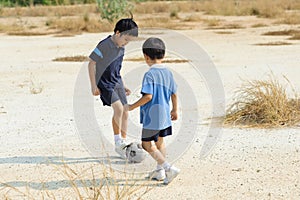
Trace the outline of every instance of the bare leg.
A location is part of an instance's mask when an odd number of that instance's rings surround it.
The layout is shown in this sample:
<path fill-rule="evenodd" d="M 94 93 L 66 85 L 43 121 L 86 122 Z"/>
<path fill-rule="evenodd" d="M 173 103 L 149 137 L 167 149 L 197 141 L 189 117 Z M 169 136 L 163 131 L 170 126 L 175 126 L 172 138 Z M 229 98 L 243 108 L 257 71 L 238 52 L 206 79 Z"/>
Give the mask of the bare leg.
<path fill-rule="evenodd" d="M 128 111 L 125 111 L 123 108 L 122 121 L 121 130 L 121 134 L 123 138 L 126 138 L 127 133 L 128 121 Z"/>
<path fill-rule="evenodd" d="M 156 142 L 155 143 L 157 148 L 161 153 L 164 157 L 165 159 L 166 157 L 166 151 L 165 144 L 163 138 L 164 137 L 158 137 L 158 141 Z"/>
<path fill-rule="evenodd" d="M 117 135 L 121 133 L 122 122 L 123 112 L 123 106 L 122 104 L 119 100 L 115 102 L 111 105 L 113 109 L 114 113 L 113 112 L 112 125 L 114 134 Z"/>
<path fill-rule="evenodd" d="M 159 165 L 163 164 L 165 161 L 165 159 L 161 152 L 155 147 L 157 146 L 152 146 L 150 141 L 142 141 L 142 146 L 154 159 L 155 160 L 156 160 Z"/>

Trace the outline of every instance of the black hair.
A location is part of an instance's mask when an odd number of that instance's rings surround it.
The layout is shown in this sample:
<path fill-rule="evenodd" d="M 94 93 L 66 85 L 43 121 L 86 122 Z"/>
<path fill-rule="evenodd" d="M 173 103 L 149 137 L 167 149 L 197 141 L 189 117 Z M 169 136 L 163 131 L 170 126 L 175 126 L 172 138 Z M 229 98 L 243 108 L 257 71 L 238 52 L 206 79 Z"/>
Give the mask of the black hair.
<path fill-rule="evenodd" d="M 156 59 L 160 59 L 164 58 L 165 54 L 165 45 L 163 41 L 161 39 L 152 37 L 150 38 L 148 38 L 144 43 L 142 47 L 143 53 L 148 56 L 153 60 Z"/>
<path fill-rule="evenodd" d="M 124 34 L 137 37 L 138 35 L 138 27 L 136 23 L 134 22 L 133 18 L 124 18 L 126 19 L 122 19 L 117 22 L 114 29 L 114 32 L 115 34 L 118 30 L 121 34 Z"/>

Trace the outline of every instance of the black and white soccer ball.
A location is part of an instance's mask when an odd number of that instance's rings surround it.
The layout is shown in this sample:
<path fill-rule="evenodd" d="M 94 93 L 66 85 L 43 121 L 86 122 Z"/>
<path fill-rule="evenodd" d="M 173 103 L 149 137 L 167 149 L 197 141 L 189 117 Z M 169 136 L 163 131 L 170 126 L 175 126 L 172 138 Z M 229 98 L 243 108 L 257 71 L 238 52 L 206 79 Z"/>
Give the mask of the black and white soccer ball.
<path fill-rule="evenodd" d="M 146 153 L 142 147 L 140 143 L 134 142 L 129 144 L 126 147 L 126 157 L 128 161 L 128 162 L 133 163 L 138 163 L 142 162 L 145 158 L 146 157 Z"/>

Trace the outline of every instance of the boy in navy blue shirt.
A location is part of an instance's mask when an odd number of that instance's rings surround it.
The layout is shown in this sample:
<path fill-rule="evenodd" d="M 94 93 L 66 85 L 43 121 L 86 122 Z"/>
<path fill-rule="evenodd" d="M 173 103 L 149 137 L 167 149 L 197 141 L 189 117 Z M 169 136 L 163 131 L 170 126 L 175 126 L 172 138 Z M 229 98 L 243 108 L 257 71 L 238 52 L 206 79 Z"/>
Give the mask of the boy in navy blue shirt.
<path fill-rule="evenodd" d="M 128 111 L 124 107 L 127 103 L 126 96 L 130 94 L 130 90 L 124 86 L 120 73 L 124 54 L 124 46 L 138 36 L 138 27 L 132 18 L 120 19 L 115 25 L 114 34 L 99 42 L 97 46 L 89 56 L 90 60 L 88 65 L 90 82 L 91 86 L 91 91 L 94 96 L 100 95 L 103 105 L 110 106 L 113 108 L 113 114 L 112 125 L 114 134 L 115 146 L 115 150 L 122 158 L 126 159 L 125 148 L 126 145 L 125 140 L 127 131 L 128 117 Z"/>
<path fill-rule="evenodd" d="M 140 121 L 143 125 L 142 134 L 142 147 L 154 158 L 157 163 L 157 168 L 150 175 L 151 178 L 159 180 L 164 180 L 165 185 L 169 183 L 179 174 L 180 170 L 174 166 L 170 165 L 166 160 L 166 152 L 163 138 L 169 135 L 172 135 L 172 127 L 171 120 L 177 120 L 178 116 L 177 109 L 177 97 L 176 93 L 177 87 L 172 74 L 162 63 L 165 53 L 165 44 L 160 38 L 148 38 L 143 45 L 143 52 L 146 63 L 151 67 L 144 75 L 141 92 L 143 96 L 133 104 L 127 107 L 130 111 L 140 106 Z M 172 109 L 170 109 L 169 101 L 172 100 Z M 154 141 L 155 145 L 151 143 Z"/>

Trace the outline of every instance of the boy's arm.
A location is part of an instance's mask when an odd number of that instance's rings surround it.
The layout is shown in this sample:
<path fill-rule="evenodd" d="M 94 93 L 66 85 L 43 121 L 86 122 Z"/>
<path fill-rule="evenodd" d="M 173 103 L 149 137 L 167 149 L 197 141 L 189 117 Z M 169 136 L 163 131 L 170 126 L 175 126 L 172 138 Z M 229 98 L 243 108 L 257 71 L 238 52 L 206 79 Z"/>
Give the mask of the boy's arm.
<path fill-rule="evenodd" d="M 96 62 L 91 59 L 90 60 L 88 64 L 88 68 L 90 81 L 92 94 L 95 96 L 96 96 L 100 95 L 100 91 L 98 87 L 97 87 L 95 75 L 95 68 Z"/>
<path fill-rule="evenodd" d="M 171 120 L 176 120 L 178 119 L 177 106 L 177 96 L 175 93 L 171 95 L 171 99 L 173 107 L 171 111 Z"/>
<path fill-rule="evenodd" d="M 133 104 L 128 106 L 129 110 L 130 111 L 135 109 L 136 108 L 146 104 L 147 103 L 152 100 L 152 94 L 144 94 L 140 99 Z"/>
<path fill-rule="evenodd" d="M 126 96 L 129 96 L 131 94 L 131 90 L 125 86 L 123 79 L 122 78 L 122 82 L 124 86 Z"/>

